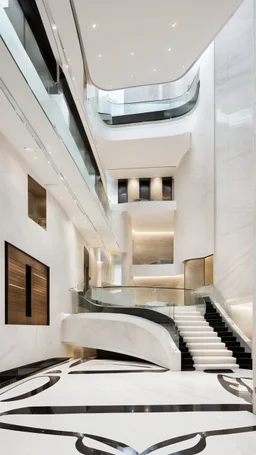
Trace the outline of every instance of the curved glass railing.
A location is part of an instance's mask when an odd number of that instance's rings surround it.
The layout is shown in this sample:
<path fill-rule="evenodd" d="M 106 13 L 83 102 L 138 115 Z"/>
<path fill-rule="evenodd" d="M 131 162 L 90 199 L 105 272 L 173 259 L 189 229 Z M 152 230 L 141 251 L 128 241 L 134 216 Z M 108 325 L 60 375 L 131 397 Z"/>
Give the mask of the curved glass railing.
<path fill-rule="evenodd" d="M 84 283 L 74 288 L 71 289 L 72 295 L 73 313 L 96 312 L 126 314 L 144 318 L 151 321 L 159 324 L 167 330 L 177 346 L 179 342 L 179 334 L 177 326 L 175 324 L 175 311 L 178 305 L 197 305 L 203 314 L 205 305 L 197 292 L 191 289 L 175 288 L 139 287 L 134 286 L 130 287 L 108 287 L 84 289 Z"/>
<path fill-rule="evenodd" d="M 96 97 L 92 98 L 88 101 L 99 114 L 104 122 L 109 125 L 118 125 L 131 123 L 146 122 L 161 120 L 173 119 L 188 114 L 195 106 L 199 98 L 200 86 L 199 71 L 198 71 L 187 91 L 183 94 L 175 98 L 143 101 L 128 103 L 118 103 L 111 99 L 108 95 L 101 97 Z"/>
<path fill-rule="evenodd" d="M 94 194 L 96 194 L 107 215 L 109 215 L 110 209 L 108 198 L 99 175 L 99 170 L 94 162 L 93 153 L 84 139 L 85 134 L 82 134 L 71 110 L 66 96 L 67 86 L 62 78 L 58 83 L 54 80 L 45 63 L 42 54 L 18 4 L 14 7 L 18 9 L 13 16 L 8 7 L 3 8 L 0 1 L 0 36 L 26 81 L 52 126 L 58 135 L 73 160 L 84 180 Z M 23 33 L 18 32 L 24 29 Z"/>

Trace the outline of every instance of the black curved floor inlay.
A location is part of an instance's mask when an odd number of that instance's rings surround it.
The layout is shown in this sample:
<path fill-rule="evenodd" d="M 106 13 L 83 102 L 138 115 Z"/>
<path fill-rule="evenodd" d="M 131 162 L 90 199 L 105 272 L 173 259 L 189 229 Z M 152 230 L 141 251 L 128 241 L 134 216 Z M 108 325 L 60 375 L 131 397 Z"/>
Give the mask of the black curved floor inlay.
<path fill-rule="evenodd" d="M 215 369 L 216 370 L 212 369 L 211 369 L 204 370 L 204 373 L 210 373 L 212 374 L 223 373 L 221 374 L 226 373 L 234 373 L 234 371 L 230 369 L 219 369 L 221 370 Z"/>
<path fill-rule="evenodd" d="M 109 448 L 113 448 L 118 450 L 123 453 L 127 453 L 128 448 L 130 455 L 147 455 L 161 448 L 168 447 L 168 451 L 169 455 L 179 455 L 183 454 L 190 455 L 198 454 L 204 450 L 207 444 L 207 438 L 217 436 L 240 434 L 252 432 L 256 431 L 256 426 L 249 426 L 233 428 L 203 431 L 187 434 L 161 441 L 149 447 L 141 453 L 126 444 L 119 441 L 95 435 L 75 432 L 63 430 L 45 429 L 34 427 L 29 427 L 7 423 L 0 423 L 0 428 L 7 430 L 38 434 L 52 435 L 56 436 L 75 437 L 76 438 L 75 446 L 79 453 L 87 455 L 114 455 L 110 452 L 91 448 L 83 443 L 83 439 L 85 438 L 105 444 Z M 176 451 L 171 449 L 174 444 L 192 440 L 191 447 L 187 447 L 182 450 Z M 194 444 L 194 439 L 199 436 L 199 441 Z"/>
<path fill-rule="evenodd" d="M 16 382 L 20 380 L 35 374 L 43 370 L 62 363 L 69 361 L 69 358 L 66 357 L 62 358 L 52 358 L 40 361 L 25 365 L 12 369 L 0 372 L 0 388 L 6 387 L 6 386 Z"/>
<path fill-rule="evenodd" d="M 137 369 L 131 370 L 121 370 L 123 369 L 117 370 L 96 370 L 72 371 L 68 373 L 69 375 L 74 374 L 86 375 L 95 374 L 114 374 L 119 373 L 123 374 L 134 373 L 164 373 L 170 370 L 166 369 L 162 368 L 164 369 L 153 369 L 141 370 Z"/>
<path fill-rule="evenodd" d="M 104 405 L 56 406 L 39 406 L 25 407 L 11 410 L 1 413 L 0 416 L 13 415 L 52 415 L 81 414 L 114 413 L 162 413 L 169 412 L 167 413 L 190 412 L 220 412 L 243 411 L 252 411 L 252 405 L 248 404 L 172 404 L 166 405 Z"/>
<path fill-rule="evenodd" d="M 219 382 L 226 391 L 236 396 L 237 397 L 242 398 L 249 403 L 252 403 L 253 395 L 253 389 L 244 382 L 243 380 L 248 380 L 252 382 L 253 382 L 253 378 L 243 377 L 236 377 L 225 375 L 218 375 L 217 377 Z"/>
<path fill-rule="evenodd" d="M 86 362 L 88 360 L 84 359 L 80 359 L 75 361 L 74 360 L 74 364 L 73 362 L 69 367 L 70 368 L 72 368 L 76 366 Z"/>
<path fill-rule="evenodd" d="M 54 370 L 47 372 L 47 374 L 61 374 L 62 372 L 62 370 Z"/>
<path fill-rule="evenodd" d="M 50 377 L 52 376 L 36 376 L 38 377 L 29 379 L 21 384 L 17 385 L 6 391 L 1 393 L 0 395 L 3 395 L 8 393 L 12 390 L 22 385 L 27 382 L 33 381 L 34 379 L 41 378 L 48 378 L 48 382 L 45 383 L 45 384 L 25 393 L 10 398 L 4 399 L 0 398 L 0 402 L 10 402 L 25 399 L 38 394 L 45 390 L 46 390 L 54 385 L 59 381 L 60 377 L 56 376 Z"/>

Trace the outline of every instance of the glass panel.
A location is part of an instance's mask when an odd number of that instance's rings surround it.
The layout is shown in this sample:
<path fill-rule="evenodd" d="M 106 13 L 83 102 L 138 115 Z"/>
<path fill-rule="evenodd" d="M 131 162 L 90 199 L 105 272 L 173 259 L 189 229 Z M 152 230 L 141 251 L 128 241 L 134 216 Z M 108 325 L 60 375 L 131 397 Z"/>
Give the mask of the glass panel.
<path fill-rule="evenodd" d="M 102 183 L 99 177 L 99 173 L 97 168 L 92 161 L 90 154 L 80 133 L 76 122 L 73 116 L 63 90 L 63 83 L 56 85 L 47 68 L 31 30 L 25 20 L 17 0 L 10 0 L 10 8 L 3 9 L 0 4 L 0 35 L 4 42 L 37 99 L 52 125 L 56 129 L 64 144 L 89 187 L 93 189 L 97 195 L 103 207 L 110 217 L 109 202 Z"/>
<path fill-rule="evenodd" d="M 101 312 L 104 307 L 104 312 L 128 314 L 145 318 L 161 325 L 167 329 L 177 346 L 179 345 L 179 334 L 178 327 L 174 324 L 175 313 L 175 309 L 179 305 L 197 305 L 203 314 L 205 305 L 199 294 L 191 289 L 167 288 L 145 287 L 120 287 L 118 286 L 114 287 L 94 288 L 84 291 L 84 285 L 83 283 L 75 288 L 71 289 L 73 302 L 73 313 L 94 312 Z"/>
<path fill-rule="evenodd" d="M 128 103 L 119 103 L 110 98 L 110 95 L 103 95 L 98 92 L 98 96 L 90 98 L 88 102 L 92 109 L 97 111 L 101 115 L 102 119 L 105 123 L 114 125 L 140 122 L 161 120 L 175 118 L 179 117 L 186 114 L 192 110 L 196 104 L 199 96 L 200 83 L 199 78 L 199 71 L 195 77 L 192 83 L 183 95 L 173 98 L 165 99 L 161 97 L 158 99 Z"/>

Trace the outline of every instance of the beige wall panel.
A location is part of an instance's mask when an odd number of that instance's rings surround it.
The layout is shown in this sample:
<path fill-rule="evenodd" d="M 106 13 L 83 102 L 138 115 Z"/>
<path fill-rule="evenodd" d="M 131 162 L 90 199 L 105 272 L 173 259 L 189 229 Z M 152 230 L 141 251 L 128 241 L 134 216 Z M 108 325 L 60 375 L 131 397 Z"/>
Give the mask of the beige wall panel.
<path fill-rule="evenodd" d="M 213 283 L 213 255 L 212 255 L 205 258 L 205 285 L 212 285 Z"/>
<path fill-rule="evenodd" d="M 139 179 L 134 178 L 128 180 L 128 190 L 127 188 L 128 194 L 128 202 L 132 202 L 137 199 L 139 199 Z"/>
<path fill-rule="evenodd" d="M 161 260 L 173 260 L 173 236 L 168 234 L 168 235 L 157 235 L 152 236 L 149 232 L 149 235 L 141 235 L 139 234 L 133 235 L 133 264 L 150 264 L 159 262 Z"/>
<path fill-rule="evenodd" d="M 158 177 L 157 178 L 153 178 L 151 179 L 150 188 L 150 196 L 151 200 L 162 200 L 162 178 Z"/>
<path fill-rule="evenodd" d="M 204 258 L 196 259 L 185 261 L 184 266 L 185 286 L 186 288 L 195 289 L 199 287 L 204 286 L 205 278 L 204 262 Z"/>

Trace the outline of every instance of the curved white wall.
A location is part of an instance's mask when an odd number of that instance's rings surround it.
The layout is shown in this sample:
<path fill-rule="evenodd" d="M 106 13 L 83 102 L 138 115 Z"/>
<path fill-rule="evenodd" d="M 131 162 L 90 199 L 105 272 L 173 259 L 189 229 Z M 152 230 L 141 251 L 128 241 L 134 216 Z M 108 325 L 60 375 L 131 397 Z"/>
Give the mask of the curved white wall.
<path fill-rule="evenodd" d="M 203 55 L 200 61 L 200 79 L 201 83 L 199 103 L 192 115 L 187 118 L 188 127 L 191 132 L 192 140 L 191 149 L 183 158 L 175 174 L 175 198 L 178 208 L 175 214 L 175 241 L 174 246 L 175 258 L 174 262 L 181 262 L 189 258 L 204 257 L 213 253 L 214 247 L 214 45 L 212 44 Z"/>
<path fill-rule="evenodd" d="M 181 354 L 166 329 L 155 323 L 139 317 L 122 314 L 85 313 L 69 315 L 62 321 L 62 341 L 69 344 L 121 353 L 143 359 L 174 371 L 181 371 Z"/>

